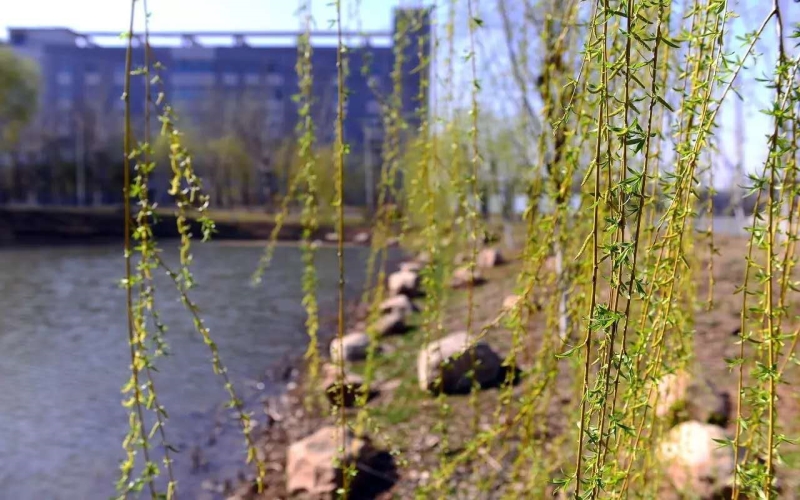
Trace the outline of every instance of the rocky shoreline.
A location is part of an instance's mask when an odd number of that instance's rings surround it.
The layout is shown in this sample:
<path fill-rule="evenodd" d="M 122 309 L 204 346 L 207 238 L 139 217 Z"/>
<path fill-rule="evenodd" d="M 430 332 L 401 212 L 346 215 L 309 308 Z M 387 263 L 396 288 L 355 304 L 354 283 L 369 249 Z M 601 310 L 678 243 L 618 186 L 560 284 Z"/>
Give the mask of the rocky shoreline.
<path fill-rule="evenodd" d="M 275 371 L 273 378 L 287 390 L 263 402 L 263 420 L 257 429 L 259 457 L 268 464 L 263 492 L 256 489 L 252 470 L 208 487 L 206 500 L 225 498 L 229 500 L 330 499 L 341 484 L 342 470 L 333 465 L 344 436 L 350 460 L 359 470 L 360 483 L 352 486 L 350 499 L 415 498 L 419 489 L 430 485 L 443 457 L 458 457 L 480 431 L 491 428 L 499 397 L 498 380 L 513 380 L 512 399 L 525 397 L 533 357 L 548 332 L 540 314 L 543 304 L 535 301 L 520 306 L 529 310 L 529 343 L 522 345 L 515 374 L 504 370 L 500 360 L 510 347 L 510 337 L 503 326 L 491 330 L 473 352 L 482 361 L 474 379 L 464 377 L 472 362 L 463 363 L 463 295 L 456 292 L 446 307 L 445 336 L 433 343 L 422 339 L 418 326 L 419 269 L 427 260 L 423 256 L 394 265 L 386 284 L 389 297 L 381 308 L 379 321 L 371 325 L 370 332 L 382 327 L 381 335 L 364 335 L 366 308 L 356 303 L 348 304 L 348 341 L 340 345 L 335 341 L 336 320 L 331 317 L 324 325 L 319 349 L 332 348 L 331 356 L 345 356 L 347 386 L 338 386 L 339 369 L 323 368 L 321 382 L 312 391 L 330 390 L 326 410 L 308 411 L 305 404 L 308 394 L 302 357 Z M 660 398 L 651 402 L 655 413 L 667 427 L 655 452 L 661 468 L 647 473 L 656 482 L 659 498 L 678 499 L 687 487 L 702 498 L 715 498 L 729 490 L 734 464 L 732 449 L 720 449 L 715 441 L 731 437 L 731 394 L 736 385 L 719 354 L 738 350 L 726 321 L 738 307 L 736 297 L 723 294 L 718 299 L 723 306 L 714 314 L 698 314 L 698 363 L 660 378 L 654 387 Z M 537 473 L 536 492 L 520 489 L 526 482 L 510 477 L 519 457 L 520 437 L 510 433 L 485 444 L 485 453 L 454 466 L 447 483 L 459 498 L 474 500 L 554 496 L 554 482 L 564 476 L 558 463 L 543 463 Z M 483 252 L 479 260 L 479 279 L 456 265 L 449 286 L 456 290 L 474 282 L 476 324 L 486 325 L 500 311 L 519 306 L 523 297 L 513 294 L 517 264 L 505 265 L 501 253 Z M 567 417 L 576 402 L 569 373 L 559 370 L 553 383 L 555 390 L 539 417 L 542 446 L 550 446 L 566 433 Z M 368 390 L 367 404 L 381 421 L 381 432 L 342 435 L 338 424 L 331 417 L 331 403 L 344 403 L 347 420 L 352 423 L 358 409 L 348 407 Z M 374 383 L 365 388 L 361 372 L 367 344 L 377 339 L 380 353 Z M 451 414 L 463 417 L 448 423 L 444 439 L 436 429 L 442 423 L 436 393 L 444 392 Z M 790 468 L 780 468 L 781 496 L 800 483 Z M 721 261 L 738 258 L 739 240 L 730 240 Z M 476 406 L 462 395 L 476 381 L 486 390 L 478 391 Z M 448 370 L 438 386 L 432 376 L 448 358 Z M 721 275 L 718 283 L 724 290 L 735 285 Z M 545 286 L 536 295 L 543 298 L 553 294 Z M 395 451 L 403 457 L 402 464 L 392 461 Z M 510 412 L 508 422 L 517 418 Z"/>
<path fill-rule="evenodd" d="M 230 483 L 216 487 L 229 500 L 279 499 L 292 498 L 329 498 L 341 484 L 341 472 L 331 465 L 335 449 L 332 443 L 341 441 L 341 430 L 331 423 L 329 411 L 309 412 L 304 404 L 309 393 L 304 385 L 305 361 L 298 358 L 298 364 L 283 370 L 285 393 L 266 402 L 264 408 L 268 422 L 261 430 L 258 449 L 267 465 L 267 475 L 262 493 L 257 491 L 253 472 L 232 488 Z M 321 346 L 330 346 L 330 360 L 343 356 L 346 367 L 346 390 L 342 391 L 338 369 L 332 364 L 322 365 L 321 383 L 332 407 L 343 403 L 349 418 L 355 415 L 355 403 L 359 396 L 366 396 L 367 405 L 373 397 L 390 398 L 399 385 L 397 380 L 384 380 L 373 383 L 369 388 L 362 386 L 362 377 L 351 371 L 354 365 L 366 358 L 370 338 L 366 333 L 367 308 L 362 304 L 350 303 L 347 317 L 355 319 L 348 323 L 343 343 L 339 345 L 334 319 L 319 340 Z M 416 326 L 406 323 L 410 316 L 420 311 L 415 300 L 421 293 L 420 270 L 429 263 L 423 255 L 394 265 L 397 271 L 389 274 L 386 286 L 387 298 L 380 306 L 380 315 L 371 327 L 378 339 L 405 334 Z M 391 453 L 370 440 L 366 435 L 347 433 L 348 455 L 360 472 L 350 486 L 352 499 L 383 499 L 397 493 L 396 484 L 400 478 Z M 468 373 L 473 363 L 469 356 L 464 356 L 464 334 L 458 332 L 427 346 L 425 360 L 417 368 L 426 367 L 419 384 L 434 393 L 465 394 L 471 384 Z M 476 378 L 486 388 L 498 386 L 508 376 L 500 358 L 486 341 L 480 341 L 472 352 L 483 368 Z M 471 282 L 477 287 L 486 282 L 479 269 L 500 266 L 505 261 L 498 250 L 486 247 L 479 255 L 478 268 L 472 274 L 464 264 L 455 269 L 449 285 L 455 289 L 467 288 Z M 459 360 L 456 367 L 448 365 L 440 386 L 434 380 L 449 360 Z M 437 445 L 429 441 L 420 444 L 426 450 Z M 380 344 L 375 351 L 381 352 Z"/>
<path fill-rule="evenodd" d="M 245 464 L 240 428 L 235 413 L 222 404 L 209 416 L 214 428 L 206 440 L 193 444 L 189 450 L 191 490 L 197 500 L 211 500 L 255 498 L 286 499 L 285 476 L 284 469 L 288 447 L 293 441 L 309 434 L 326 420 L 327 415 L 317 415 L 307 412 L 304 403 L 307 391 L 303 384 L 307 365 L 304 353 L 298 353 L 268 368 L 261 379 L 250 381 L 265 390 L 253 399 L 245 402 L 245 409 L 253 415 L 252 433 L 257 439 L 257 446 L 261 460 L 267 464 L 267 474 L 264 493 L 254 496 L 253 485 L 256 469 Z M 222 432 L 236 439 L 236 447 L 232 452 L 241 456 L 241 465 L 234 471 L 227 474 L 214 474 L 215 458 L 221 452 L 215 449 Z M 321 315 L 318 335 L 320 346 L 328 346 L 336 338 L 338 319 L 335 314 Z M 363 316 L 364 308 L 359 300 L 349 300 L 346 304 L 346 317 L 353 318 Z M 354 240 L 348 244 L 363 245 L 369 243 L 362 232 L 354 234 Z M 387 260 L 387 266 L 395 266 L 403 259 L 400 252 Z M 329 232 L 320 244 L 333 244 L 334 234 Z M 227 447 L 223 452 L 228 452 L 231 447 Z"/>

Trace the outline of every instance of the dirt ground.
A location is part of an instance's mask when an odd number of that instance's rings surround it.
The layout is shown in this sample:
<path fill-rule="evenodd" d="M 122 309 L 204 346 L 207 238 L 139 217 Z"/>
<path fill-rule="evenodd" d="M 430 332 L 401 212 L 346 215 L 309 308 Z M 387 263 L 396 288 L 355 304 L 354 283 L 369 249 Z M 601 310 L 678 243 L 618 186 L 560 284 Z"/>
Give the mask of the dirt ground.
<path fill-rule="evenodd" d="M 577 395 L 579 360 L 559 360 L 546 386 L 553 387 L 533 417 L 502 409 L 499 403 L 503 390 L 499 388 L 481 390 L 474 395 L 435 397 L 420 391 L 416 378 L 416 356 L 427 337 L 421 327 L 404 334 L 384 339 L 385 352 L 377 359 L 374 385 L 381 393 L 368 403 L 371 439 L 379 446 L 396 453 L 396 469 L 386 472 L 386 479 L 397 478 L 393 485 L 387 481 L 385 490 L 362 498 L 395 499 L 430 498 L 431 493 L 414 496 L 416 488 L 434 484 L 440 465 L 453 466 L 445 483 L 450 489 L 447 499 L 543 498 L 554 496 L 552 482 L 563 474 L 559 470 L 567 465 L 547 461 L 555 449 L 575 449 L 568 430 L 580 405 Z M 730 370 L 724 360 L 737 357 L 742 294 L 735 293 L 744 275 L 745 242 L 744 238 L 716 238 L 720 253 L 714 260 L 714 307 L 708 312 L 699 303 L 694 314 L 694 353 L 696 366 L 721 390 L 729 392 L 735 407 L 738 375 Z M 288 499 L 285 489 L 285 457 L 288 444 L 305 436 L 332 419 L 325 411 L 307 412 L 303 406 L 304 389 L 302 378 L 290 383 L 288 392 L 265 410 L 274 416 L 261 437 L 261 450 L 269 468 L 264 492 L 256 495 L 248 484 L 240 485 L 235 498 Z M 524 375 L 510 391 L 512 401 L 521 401 L 540 390 L 543 376 L 529 377 L 537 383 L 526 381 L 525 371 L 546 369 L 552 366 L 539 360 L 554 359 L 551 346 L 540 352 L 544 340 L 555 336 L 554 326 L 547 324 L 542 306 L 553 295 L 546 285 L 536 290 L 528 322 L 528 333 L 518 350 L 517 362 Z M 514 292 L 521 263 L 514 261 L 485 272 L 486 283 L 474 289 L 472 322 L 478 328 L 495 320 L 506 296 Z M 779 387 L 778 418 L 783 434 L 796 437 L 800 431 L 800 392 L 793 383 L 800 382 L 800 369 L 791 363 L 784 378 L 790 382 Z M 785 442 L 780 449 L 784 461 L 777 466 L 785 498 L 796 498 L 800 483 L 800 452 L 797 445 Z M 465 330 L 467 291 L 456 291 L 448 299 L 442 328 L 446 332 Z M 485 332 L 485 339 L 503 356 L 513 347 L 513 333 L 502 324 Z M 466 453 L 474 436 L 491 429 L 500 420 L 513 430 L 495 434 L 474 453 Z M 546 453 L 536 457 L 518 457 L 521 441 L 533 439 Z M 698 302 L 707 298 L 708 277 L 704 272 L 696 273 Z M 539 473 L 529 476 L 514 465 L 520 459 L 526 471 L 539 466 Z M 705 270 L 708 258 L 698 254 L 697 265 Z M 735 425 L 732 417 L 726 429 L 732 437 Z M 657 498 L 670 498 L 669 493 L 663 490 Z M 356 421 L 355 411 L 348 412 L 348 419 Z M 363 368 L 356 364 L 350 368 L 357 373 Z"/>

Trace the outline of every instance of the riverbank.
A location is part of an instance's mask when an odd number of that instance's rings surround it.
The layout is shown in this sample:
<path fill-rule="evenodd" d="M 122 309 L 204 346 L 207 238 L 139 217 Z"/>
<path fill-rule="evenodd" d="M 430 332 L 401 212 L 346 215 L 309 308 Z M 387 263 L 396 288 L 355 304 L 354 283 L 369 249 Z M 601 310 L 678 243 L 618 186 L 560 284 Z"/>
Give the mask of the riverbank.
<path fill-rule="evenodd" d="M 561 478 L 571 463 L 544 462 L 542 457 L 524 457 L 524 463 L 537 463 L 539 468 L 518 468 L 520 439 L 538 439 L 545 448 L 561 447 L 567 457 L 573 444 L 567 431 L 579 401 L 576 395 L 576 371 L 555 369 L 551 383 L 556 389 L 543 404 L 527 438 L 518 430 L 496 436 L 484 445 L 479 458 L 463 455 L 475 436 L 497 424 L 497 417 L 512 423 L 525 416 L 512 410 L 506 415 L 497 414 L 503 389 L 491 388 L 477 392 L 474 397 L 451 395 L 443 399 L 432 396 L 418 387 L 416 357 L 429 337 L 419 327 L 421 318 L 417 312 L 408 318 L 409 332 L 382 338 L 374 375 L 376 398 L 369 400 L 369 434 L 376 445 L 397 455 L 396 468 L 374 475 L 386 484 L 382 491 L 363 498 L 392 499 L 414 498 L 416 489 L 430 484 L 444 460 L 453 466 L 446 484 L 455 497 L 473 500 L 511 497 L 522 498 L 523 492 L 508 488 L 526 485 L 525 498 L 552 498 L 555 480 Z M 722 394 L 736 395 L 737 379 L 724 361 L 738 356 L 738 331 L 741 296 L 733 293 L 741 281 L 746 244 L 743 238 L 725 236 L 717 239 L 721 254 L 714 259 L 715 305 L 710 312 L 699 306 L 696 310 L 693 341 L 696 364 Z M 252 500 L 290 498 L 286 487 L 288 447 L 324 426 L 336 424 L 327 411 L 307 411 L 303 402 L 313 388 L 304 387 L 302 371 L 298 371 L 298 378 L 287 382 L 287 394 L 269 403 L 264 411 L 274 416 L 260 438 L 259 449 L 269 468 L 264 492 L 257 494 L 249 483 L 240 486 L 231 498 Z M 507 324 L 494 322 L 507 297 L 515 293 L 521 264 L 513 259 L 505 265 L 482 270 L 486 283 L 474 289 L 472 322 L 476 329 L 492 324 L 484 337 L 502 358 L 514 347 L 514 336 Z M 559 346 L 545 343 L 554 334 L 543 310 L 552 291 L 547 284 L 535 288 L 527 319 L 528 335 L 516 348 L 521 382 L 510 389 L 511 400 L 520 401 L 536 390 L 535 382 L 541 382 L 541 359 L 554 358 L 546 352 L 560 352 Z M 796 446 L 785 442 L 782 447 L 783 463 L 777 471 L 783 487 L 782 498 L 794 498 L 800 483 L 800 455 Z M 452 291 L 444 308 L 443 325 L 444 335 L 466 329 L 468 292 L 462 289 Z M 779 418 L 787 435 L 796 435 L 800 421 L 800 399 L 792 384 L 779 388 Z M 708 278 L 703 271 L 696 272 L 698 297 L 706 298 Z M 348 370 L 356 374 L 363 373 L 363 362 L 348 363 Z M 554 272 L 551 268 L 544 268 L 541 283 L 550 283 Z M 661 485 L 660 498 L 673 498 L 675 492 Z M 731 436 L 736 422 L 731 418 L 723 430 Z M 357 410 L 346 410 L 349 423 L 356 420 Z M 698 269 L 707 269 L 703 258 L 699 258 Z M 329 336 L 319 349 L 326 354 Z M 790 382 L 797 383 L 795 372 Z"/>
<path fill-rule="evenodd" d="M 49 207 L 27 206 L 1 206 L 0 211 L 0 243 L 40 244 L 105 243 L 112 241 L 121 241 L 124 235 L 124 213 L 122 207 Z M 210 210 L 207 214 L 215 223 L 214 240 L 269 240 L 276 225 L 276 215 L 272 213 L 238 210 Z M 345 241 L 365 243 L 366 239 L 360 234 L 369 232 L 369 224 L 356 209 L 349 209 L 345 219 Z M 158 221 L 153 227 L 155 238 L 177 238 L 178 234 L 174 209 L 160 208 L 157 212 Z M 292 213 L 287 216 L 277 236 L 279 241 L 298 241 L 302 238 L 303 228 L 298 214 Z M 323 221 L 313 237 L 323 241 L 333 231 L 334 223 Z M 193 234 L 200 236 L 200 224 L 193 217 L 189 222 Z"/>

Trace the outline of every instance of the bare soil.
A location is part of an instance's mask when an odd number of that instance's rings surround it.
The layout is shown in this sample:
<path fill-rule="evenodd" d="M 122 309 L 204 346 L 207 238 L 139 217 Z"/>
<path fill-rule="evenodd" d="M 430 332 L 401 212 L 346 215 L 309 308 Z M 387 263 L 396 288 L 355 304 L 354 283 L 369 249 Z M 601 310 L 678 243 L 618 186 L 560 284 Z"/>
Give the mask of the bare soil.
<path fill-rule="evenodd" d="M 502 388 L 485 389 L 474 395 L 435 397 L 419 389 L 416 378 L 416 356 L 427 337 L 421 327 L 404 334 L 384 339 L 385 351 L 377 360 L 376 386 L 381 394 L 368 403 L 370 420 L 369 435 L 378 446 L 397 453 L 397 482 L 385 491 L 354 498 L 401 499 L 430 497 L 424 493 L 415 497 L 417 488 L 432 484 L 442 463 L 454 465 L 446 481 L 449 491 L 447 498 L 481 499 L 553 497 L 553 480 L 560 478 L 566 463 L 548 463 L 534 457 L 524 463 L 537 463 L 542 469 L 525 490 L 507 490 L 524 484 L 514 467 L 521 441 L 535 439 L 544 451 L 574 450 L 575 444 L 565 431 L 575 423 L 575 416 L 580 404 L 576 391 L 580 360 L 560 359 L 550 381 L 556 389 L 543 399 L 534 419 L 513 411 L 498 411 Z M 724 361 L 739 356 L 739 330 L 742 293 L 735 293 L 744 276 L 745 238 L 717 237 L 720 255 L 714 257 L 714 299 L 711 311 L 702 306 L 708 294 L 707 257 L 697 257 L 697 304 L 694 316 L 694 362 L 717 387 L 731 395 L 735 410 L 738 376 Z M 269 467 L 264 491 L 256 494 L 251 483 L 240 484 L 233 497 L 243 499 L 285 499 L 285 452 L 290 443 L 333 421 L 328 410 L 307 411 L 302 403 L 307 394 L 301 377 L 291 382 L 287 393 L 267 405 L 271 423 L 261 430 L 260 448 Z M 541 381 L 543 377 L 526 377 L 526 371 L 543 368 L 536 360 L 553 359 L 557 349 L 542 341 L 556 336 L 554 325 L 548 325 L 542 306 L 555 299 L 548 285 L 537 288 L 527 322 L 527 336 L 518 346 L 517 366 L 522 370 L 522 380 L 511 389 L 511 398 L 517 402 L 542 389 L 532 381 Z M 484 272 L 488 282 L 474 289 L 472 321 L 476 331 L 495 320 L 506 296 L 514 292 L 521 264 L 514 261 Z M 798 367 L 790 363 L 785 379 L 790 382 L 779 387 L 778 412 L 781 431 L 789 437 L 800 434 L 800 392 L 795 388 L 800 379 Z M 777 467 L 785 498 L 796 498 L 800 484 L 800 452 L 797 445 L 785 442 L 781 448 L 783 459 Z M 466 329 L 468 291 L 457 291 L 449 298 L 442 329 L 447 333 Z M 513 333 L 502 324 L 483 333 L 487 341 L 504 356 L 514 345 Z M 515 431 L 501 432 L 482 445 L 483 452 L 465 453 L 475 435 L 490 429 L 499 420 Z M 732 418 L 726 429 L 732 437 L 735 423 Z M 662 489 L 659 498 L 671 498 L 670 491 Z M 348 421 L 356 421 L 356 411 L 348 411 Z M 364 368 L 356 365 L 350 368 L 357 372 Z"/>

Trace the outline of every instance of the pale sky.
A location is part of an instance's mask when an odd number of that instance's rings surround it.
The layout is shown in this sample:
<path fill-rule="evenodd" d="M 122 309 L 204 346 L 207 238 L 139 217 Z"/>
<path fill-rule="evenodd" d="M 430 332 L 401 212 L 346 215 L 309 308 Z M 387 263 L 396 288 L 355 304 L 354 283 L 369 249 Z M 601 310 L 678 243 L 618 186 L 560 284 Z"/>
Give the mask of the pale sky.
<path fill-rule="evenodd" d="M 300 23 L 297 14 L 298 0 L 148 0 L 152 31 L 246 31 L 297 30 Z M 5 37 L 9 27 L 66 27 L 78 31 L 126 31 L 129 20 L 130 1 L 123 0 L 0 0 L 0 37 Z M 765 156 L 764 137 L 770 130 L 770 119 L 758 111 L 770 104 L 772 94 L 753 82 L 759 70 L 742 73 L 743 81 L 756 90 L 747 92 L 744 113 L 747 122 L 745 156 L 748 170 L 760 170 Z M 496 77 L 494 89 L 510 85 L 498 16 L 493 7 L 494 1 L 476 0 L 486 25 L 480 35 L 479 60 L 485 89 L 492 83 L 492 73 Z M 432 3 L 424 0 L 342 0 L 345 27 L 352 30 L 389 31 L 392 25 L 392 9 L 398 5 L 412 7 Z M 732 0 L 729 7 L 743 16 L 731 24 L 731 31 L 738 34 L 753 30 L 759 25 L 771 7 L 772 0 Z M 733 106 L 732 101 L 719 113 L 720 128 L 717 132 L 724 157 L 736 160 Z M 313 15 L 318 29 L 327 30 L 335 14 L 330 0 L 313 0 Z M 780 0 L 786 25 L 800 21 L 800 4 L 792 0 Z M 769 26 L 767 40 L 759 48 L 764 53 L 762 68 L 769 67 L 774 56 L 774 28 Z M 459 56 L 466 50 L 466 21 L 464 17 L 457 42 Z M 794 28 L 786 26 L 787 46 L 794 52 L 796 40 L 788 38 Z M 503 90 L 496 90 L 487 99 L 496 103 L 502 97 Z M 460 60 L 462 78 L 467 78 L 469 66 Z M 444 19 L 447 0 L 440 0 L 440 19 Z M 137 31 L 142 28 L 141 4 L 139 0 Z M 740 46 L 742 42 L 729 42 L 728 47 Z M 469 98 L 469 92 L 460 92 L 461 97 Z M 514 0 L 509 0 L 509 5 L 516 5 Z M 466 0 L 461 0 L 465 10 Z"/>
<path fill-rule="evenodd" d="M 148 7 L 151 12 L 151 30 L 156 31 L 177 31 L 184 30 L 201 31 L 212 30 L 251 31 L 286 30 L 295 29 L 300 25 L 296 13 L 298 4 L 297 0 L 148 0 Z M 0 33 L 5 33 L 8 27 L 64 26 L 79 31 L 127 31 L 129 20 L 130 1 L 126 0 L 0 0 L 3 14 L 0 18 Z M 365 30 L 388 30 L 391 26 L 391 7 L 398 5 L 398 0 L 361 0 L 360 15 Z M 315 0 L 313 4 L 313 14 L 319 29 L 328 29 L 328 21 L 336 17 L 329 0 Z M 343 3 L 343 13 L 346 17 L 351 5 L 355 5 L 352 1 Z M 142 27 L 140 16 L 137 28 Z M 350 25 L 355 28 L 354 19 Z"/>

